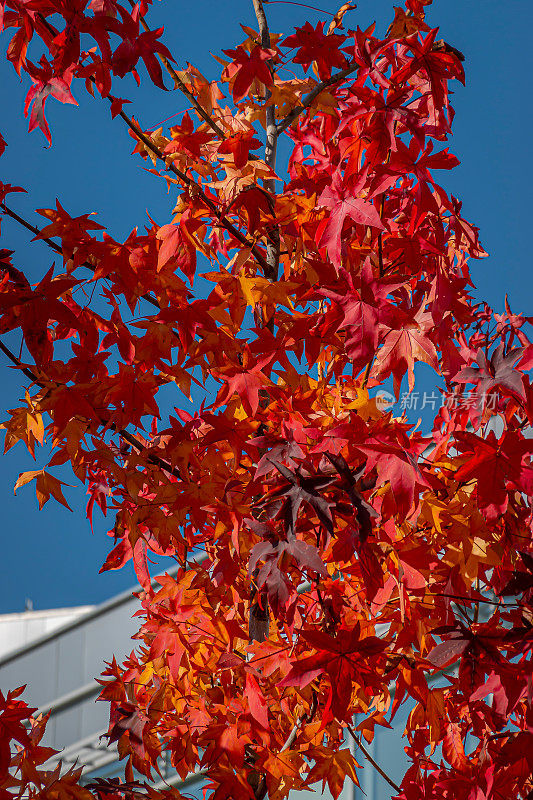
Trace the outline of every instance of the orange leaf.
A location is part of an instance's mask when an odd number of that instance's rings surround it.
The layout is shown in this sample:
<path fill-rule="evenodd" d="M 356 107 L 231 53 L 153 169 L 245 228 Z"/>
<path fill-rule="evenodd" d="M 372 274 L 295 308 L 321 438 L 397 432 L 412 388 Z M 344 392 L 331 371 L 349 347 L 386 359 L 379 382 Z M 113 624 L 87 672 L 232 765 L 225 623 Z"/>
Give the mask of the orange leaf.
<path fill-rule="evenodd" d="M 443 753 L 444 757 L 454 769 L 460 772 L 464 772 L 469 763 L 465 753 L 459 726 L 457 723 L 449 723 L 443 741 Z"/>
<path fill-rule="evenodd" d="M 68 485 L 43 470 L 38 470 L 21 473 L 14 487 L 14 491 L 30 482 L 31 480 L 36 479 L 36 494 L 40 511 L 45 503 L 49 500 L 51 495 L 60 503 L 72 511 L 63 495 L 61 486 Z"/>

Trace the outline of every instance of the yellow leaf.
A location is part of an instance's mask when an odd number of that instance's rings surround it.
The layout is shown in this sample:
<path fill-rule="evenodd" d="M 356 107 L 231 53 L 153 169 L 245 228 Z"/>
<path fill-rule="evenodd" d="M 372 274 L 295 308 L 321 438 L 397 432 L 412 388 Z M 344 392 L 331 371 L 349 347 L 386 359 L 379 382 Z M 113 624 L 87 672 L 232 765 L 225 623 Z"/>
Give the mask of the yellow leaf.
<path fill-rule="evenodd" d="M 16 493 L 17 489 L 25 485 L 35 478 L 43 471 L 37 470 L 35 471 L 30 471 L 18 474 L 20 475 L 14 487 L 14 493 Z"/>
<path fill-rule="evenodd" d="M 312 755 L 315 760 L 315 765 L 309 774 L 307 781 L 310 784 L 321 779 L 324 789 L 327 780 L 329 789 L 335 800 L 341 793 L 344 781 L 347 776 L 357 785 L 359 784 L 356 772 L 356 768 L 359 766 L 349 749 L 346 748 L 330 755 L 322 749 L 313 749 Z"/>

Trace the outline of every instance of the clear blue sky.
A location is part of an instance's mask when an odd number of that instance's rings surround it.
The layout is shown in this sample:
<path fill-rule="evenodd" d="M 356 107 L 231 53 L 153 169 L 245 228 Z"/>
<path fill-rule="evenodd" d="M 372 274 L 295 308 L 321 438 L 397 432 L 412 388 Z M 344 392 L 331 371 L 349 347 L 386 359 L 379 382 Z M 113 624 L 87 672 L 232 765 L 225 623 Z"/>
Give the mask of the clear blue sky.
<path fill-rule="evenodd" d="M 513 0 L 505 5 L 496 0 L 436 0 L 429 14 L 429 24 L 441 26 L 441 36 L 466 54 L 467 87 L 455 86 L 456 117 L 451 149 L 463 163 L 447 177 L 446 188 L 463 201 L 464 215 L 481 229 L 482 241 L 491 257 L 471 265 L 478 294 L 500 311 L 506 291 L 513 310 L 533 315 L 530 236 L 531 137 L 532 13 L 530 0 Z M 117 239 L 145 223 L 147 210 L 160 225 L 166 223 L 174 200 L 165 194 L 161 181 L 143 171 L 140 159 L 130 157 L 132 142 L 119 120 L 111 121 L 107 104 L 90 98 L 81 86 L 72 86 L 79 108 L 48 101 L 47 114 L 54 142 L 50 150 L 40 132 L 28 133 L 22 110 L 27 83 L 21 83 L 4 57 L 0 63 L 0 129 L 9 146 L 0 162 L 1 181 L 25 186 L 29 195 L 12 195 L 11 204 L 24 215 L 39 223 L 32 209 L 52 206 L 57 196 L 72 215 L 98 211 L 98 218 Z M 15 497 L 12 488 L 19 472 L 36 468 L 20 444 L 0 460 L 0 497 L 3 519 L 0 613 L 23 610 L 25 597 L 30 597 L 37 609 L 100 602 L 135 582 L 131 568 L 98 576 L 98 570 L 109 549 L 106 521 L 96 511 L 94 537 L 85 518 L 86 495 L 79 485 L 67 491 L 74 514 L 50 502 L 39 514 L 32 486 L 21 489 Z M 231 47 L 243 38 L 239 23 L 254 26 L 251 0 L 198 0 L 187 4 L 157 1 L 149 19 L 153 27 L 165 24 L 164 40 L 182 68 L 187 60 L 215 78 L 219 68 L 209 55 Z M 152 127 L 185 107 L 180 95 L 151 88 L 147 79 L 139 91 L 130 79 L 113 92 L 134 101 L 130 108 L 144 127 Z M 27 235 L 5 217 L 0 246 L 16 250 L 16 264 L 36 281 L 53 262 L 51 251 L 40 243 L 30 244 Z M 276 4 L 267 6 L 272 31 L 285 33 L 309 19 L 314 23 L 322 16 L 292 4 Z M 365 27 L 375 19 L 382 32 L 392 18 L 392 1 L 362 0 L 350 16 L 348 25 Z M 8 368 L 0 353 L 1 402 L 0 420 L 21 395 L 19 376 Z M 335 12 L 341 0 L 317 0 L 316 5 Z M 4 54 L 8 39 L 5 33 L 0 39 L 0 46 Z"/>

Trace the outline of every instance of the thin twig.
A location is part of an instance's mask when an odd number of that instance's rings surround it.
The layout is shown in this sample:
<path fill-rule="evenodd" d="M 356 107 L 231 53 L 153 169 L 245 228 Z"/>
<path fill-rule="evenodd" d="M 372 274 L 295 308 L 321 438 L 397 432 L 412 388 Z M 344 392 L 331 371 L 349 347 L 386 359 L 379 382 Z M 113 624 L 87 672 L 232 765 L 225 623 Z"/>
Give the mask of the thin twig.
<path fill-rule="evenodd" d="M 282 121 L 277 124 L 276 129 L 278 135 L 289 127 L 314 101 L 323 90 L 340 82 L 358 69 L 358 64 L 354 63 L 327 79 L 318 84 L 302 101 L 302 103 L 291 111 Z"/>
<path fill-rule="evenodd" d="M 0 349 L 13 363 L 17 365 L 20 370 L 31 380 L 35 383 L 37 383 L 35 375 L 26 367 L 22 366 L 22 364 L 10 350 L 4 344 L 0 339 Z"/>
<path fill-rule="evenodd" d="M 353 739 L 365 756 L 365 757 L 387 783 L 399 794 L 401 790 L 400 788 L 375 761 L 369 752 L 356 735 L 351 726 L 346 723 L 346 727 Z"/>
<path fill-rule="evenodd" d="M 366 389 L 367 384 L 370 376 L 370 372 L 374 361 L 374 357 L 368 362 L 363 379 L 362 386 L 363 389 Z"/>
<path fill-rule="evenodd" d="M 40 229 L 33 225 L 23 218 L 10 208 L 3 202 L 0 202 L 0 209 L 13 219 L 47 244 L 58 253 L 62 255 L 62 250 L 60 246 L 50 238 L 42 236 Z"/>
<path fill-rule="evenodd" d="M 282 4 L 286 5 L 288 4 L 297 6 L 305 8 L 316 11 L 316 12 L 326 14 L 330 16 L 335 17 L 335 13 L 330 11 L 318 8 L 314 6 L 303 3 L 297 2 L 294 0 L 263 0 L 269 5 L 278 4 Z"/>
<path fill-rule="evenodd" d="M 483 603 L 496 606 L 507 605 L 501 601 L 499 602 L 486 599 L 482 598 L 477 598 L 464 596 L 460 595 L 443 593 L 435 593 L 433 596 L 465 601 L 471 603 L 477 603 L 475 604 Z"/>

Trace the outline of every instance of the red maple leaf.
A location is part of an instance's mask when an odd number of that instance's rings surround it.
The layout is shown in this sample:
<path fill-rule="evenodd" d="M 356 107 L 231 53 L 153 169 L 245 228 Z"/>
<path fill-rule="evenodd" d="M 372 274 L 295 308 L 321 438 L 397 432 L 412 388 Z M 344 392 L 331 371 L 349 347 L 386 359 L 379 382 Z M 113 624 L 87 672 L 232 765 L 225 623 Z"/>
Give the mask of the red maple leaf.
<path fill-rule="evenodd" d="M 446 95 L 446 83 L 448 79 L 455 78 L 464 84 L 465 79 L 464 70 L 460 60 L 454 53 L 441 50 L 434 50 L 435 39 L 439 29 L 433 29 L 421 41 L 416 33 L 405 39 L 415 56 L 391 76 L 391 82 L 397 84 L 405 82 L 411 76 L 420 72 L 429 81 L 433 95 L 435 104 L 440 107 L 444 104 Z"/>
<path fill-rule="evenodd" d="M 291 555 L 300 570 L 311 571 L 320 575 L 327 575 L 326 567 L 319 555 L 317 548 L 291 536 L 287 541 L 283 540 L 273 543 L 269 541 L 260 542 L 253 547 L 251 552 L 248 571 L 249 575 L 254 574 L 259 561 L 264 561 L 263 565 L 258 569 L 255 579 L 258 589 L 265 587 L 269 602 L 275 615 L 279 615 L 280 611 L 285 605 L 291 594 L 291 582 L 287 574 L 282 568 L 281 564 L 286 563 L 286 557 Z M 267 525 L 267 535 L 271 532 Z M 252 526 L 257 531 L 257 524 Z"/>
<path fill-rule="evenodd" d="M 533 488 L 533 468 L 527 465 L 522 465 L 523 456 L 530 451 L 531 445 L 515 431 L 506 432 L 499 440 L 491 430 L 485 439 L 472 433 L 463 431 L 455 434 L 458 449 L 469 456 L 465 462 L 455 473 L 455 480 L 467 482 L 476 478 L 476 488 L 479 507 L 483 509 L 488 519 L 494 519 L 505 511 L 508 501 L 507 480 L 516 488 L 530 495 Z"/>
<path fill-rule="evenodd" d="M 29 132 L 37 127 L 41 129 L 51 146 L 51 137 L 49 127 L 45 117 L 44 110 L 45 103 L 48 96 L 54 97 L 63 103 L 77 104 L 70 91 L 72 76 L 72 70 L 63 73 L 63 77 L 54 76 L 51 66 L 43 55 L 40 61 L 40 68 L 30 62 L 27 65 L 27 70 L 34 84 L 27 93 L 24 108 L 24 116 L 27 117 L 31 105 L 29 125 Z"/>
<path fill-rule="evenodd" d="M 15 699 L 23 692 L 24 686 L 7 693 L 6 698 L 0 690 L 0 780 L 4 780 L 7 775 L 11 760 L 10 740 L 15 740 L 24 746 L 30 743 L 29 736 L 23 721 L 28 720 L 37 709 L 30 708 L 21 700 Z"/>
<path fill-rule="evenodd" d="M 171 153 L 180 152 L 197 159 L 202 156 L 204 145 L 212 140 L 212 136 L 210 132 L 200 129 L 195 129 L 193 122 L 189 114 L 185 112 L 180 125 L 173 125 L 170 131 L 173 138 L 165 148 L 164 153 Z"/>
<path fill-rule="evenodd" d="M 501 342 L 488 360 L 483 349 L 479 349 L 476 358 L 477 367 L 464 367 L 451 379 L 458 383 L 472 383 L 476 384 L 483 397 L 493 388 L 497 386 L 502 387 L 514 395 L 526 400 L 522 373 L 513 368 L 525 352 L 525 347 L 514 348 L 505 355 L 505 345 Z"/>
<path fill-rule="evenodd" d="M 330 259 L 337 268 L 341 266 L 341 236 L 344 224 L 347 218 L 358 224 L 372 227 L 382 231 L 386 230 L 381 220 L 377 210 L 371 202 L 362 198 L 355 196 L 353 189 L 349 189 L 344 185 L 341 172 L 337 170 L 334 174 L 330 186 L 326 187 L 317 201 L 330 210 L 330 215 L 319 242 L 319 246 L 325 246 Z"/>
<path fill-rule="evenodd" d="M 398 395 L 403 376 L 407 371 L 409 388 L 411 392 L 414 386 L 414 365 L 416 361 L 422 361 L 428 364 L 434 369 L 438 370 L 438 357 L 435 345 L 428 335 L 433 328 L 432 316 L 421 306 L 412 319 L 404 323 L 401 329 L 390 328 L 383 337 L 383 345 L 377 354 L 372 373 L 376 381 L 382 381 L 392 373 L 394 380 L 394 391 Z"/>
<path fill-rule="evenodd" d="M 135 68 L 139 58 L 143 60 L 151 79 L 159 88 L 164 89 L 161 66 L 156 55 L 158 55 L 172 62 L 175 61 L 168 49 L 158 40 L 164 31 L 162 27 L 152 31 L 150 30 L 140 33 L 139 26 L 139 18 L 135 19 L 121 6 L 116 6 L 122 17 L 122 23 L 120 34 L 122 41 L 113 54 L 111 62 L 113 73 L 122 78 L 129 72 L 135 73 Z"/>
<path fill-rule="evenodd" d="M 381 660 L 386 646 L 385 642 L 376 637 L 362 637 L 359 624 L 352 629 L 339 628 L 333 637 L 319 631 L 307 631 L 301 635 L 304 640 L 318 651 L 315 655 L 308 656 L 292 664 L 290 672 L 280 685 L 304 687 L 325 671 L 330 679 L 329 697 L 323 715 L 324 725 L 334 717 L 341 721 L 345 718 L 350 705 L 353 683 L 359 680 L 367 682 Z"/>
<path fill-rule="evenodd" d="M 336 456 L 326 451 L 326 456 L 340 476 L 342 489 L 347 493 L 356 511 L 358 524 L 360 529 L 359 540 L 364 543 L 372 532 L 372 526 L 371 519 L 377 517 L 378 515 L 374 508 L 368 504 L 356 487 L 359 480 L 363 476 L 366 469 L 366 463 L 354 474 L 342 455 Z"/>
<path fill-rule="evenodd" d="M 163 242 L 159 250 L 157 267 L 158 271 L 165 267 L 169 260 L 173 259 L 175 263 L 183 272 L 192 284 L 196 267 L 196 249 L 191 238 L 187 233 L 187 217 L 189 213 L 188 210 L 182 217 L 178 224 L 171 224 L 163 225 L 159 230 L 156 237 Z"/>
<path fill-rule="evenodd" d="M 261 146 L 261 141 L 254 137 L 254 130 L 240 132 L 225 139 L 218 147 L 218 153 L 225 154 L 232 154 L 234 158 L 234 162 L 237 169 L 242 169 L 248 161 L 250 150 L 256 149 Z"/>
<path fill-rule="evenodd" d="M 401 281 L 375 280 L 370 258 L 364 264 L 359 276 L 355 280 L 351 273 L 341 269 L 340 276 L 344 282 L 342 293 L 324 289 L 319 290 L 320 294 L 330 298 L 335 303 L 330 312 L 325 315 L 321 333 L 325 334 L 329 329 L 341 330 L 346 329 L 345 349 L 348 355 L 354 362 L 354 368 L 356 372 L 377 352 L 381 324 L 391 327 L 396 319 L 405 317 L 400 310 L 385 299 L 391 292 L 402 285 Z M 342 316 L 339 323 L 339 312 Z"/>
<path fill-rule="evenodd" d="M 295 29 L 295 33 L 285 39 L 282 46 L 292 48 L 298 48 L 297 52 L 292 59 L 295 63 L 302 64 L 306 72 L 312 62 L 316 62 L 318 69 L 319 77 L 323 79 L 331 76 L 332 67 L 343 68 L 346 64 L 346 58 L 339 48 L 347 38 L 342 35 L 328 35 L 323 32 L 324 22 L 319 22 L 314 29 L 310 22 L 306 22 L 304 26 Z"/>
<path fill-rule="evenodd" d="M 233 59 L 232 63 L 227 66 L 221 76 L 226 80 L 233 80 L 232 92 L 234 101 L 238 102 L 247 94 L 254 80 L 258 80 L 266 86 L 271 86 L 274 82 L 267 62 L 276 56 L 276 51 L 271 49 L 263 49 L 258 46 L 254 47 L 249 55 L 244 47 L 240 46 L 233 50 L 222 51 Z"/>
<path fill-rule="evenodd" d="M 329 504 L 319 491 L 333 483 L 334 477 L 326 475 L 305 475 L 299 467 L 293 472 L 280 463 L 273 462 L 275 467 L 287 481 L 288 483 L 266 495 L 263 504 L 271 518 L 275 517 L 281 512 L 287 532 L 293 535 L 299 509 L 303 502 L 311 506 L 326 529 L 333 533 L 333 523 Z"/>
<path fill-rule="evenodd" d="M 262 371 L 264 367 L 271 363 L 273 356 L 270 354 L 255 361 L 246 347 L 242 357 L 242 366 L 238 367 L 231 365 L 212 374 L 220 380 L 225 380 L 225 386 L 222 387 L 217 396 L 215 407 L 219 407 L 228 402 L 234 394 L 239 396 L 247 413 L 255 416 L 259 403 L 259 394 L 261 390 L 273 386 L 270 380 Z"/>
<path fill-rule="evenodd" d="M 0 331 L 4 332 L 20 326 L 24 333 L 26 345 L 38 365 L 48 363 L 53 353 L 53 336 L 48 323 L 53 320 L 66 326 L 67 331 L 79 329 L 80 322 L 69 306 L 58 298 L 79 283 L 73 278 L 64 278 L 53 279 L 53 266 L 33 290 L 27 281 L 22 283 L 20 276 L 24 277 L 17 269 L 7 264 L 5 266 L 17 288 L 13 293 L 0 295 Z"/>
<path fill-rule="evenodd" d="M 138 755 L 144 759 L 145 751 L 143 739 L 143 732 L 149 720 L 148 716 L 140 709 L 133 704 L 128 702 L 119 703 L 111 712 L 111 723 L 110 730 L 107 736 L 110 744 L 121 739 L 126 734 L 127 734 L 131 748 Z"/>
<path fill-rule="evenodd" d="M 231 208 L 235 210 L 243 208 L 248 218 L 248 228 L 251 233 L 255 233 L 259 227 L 261 218 L 261 211 L 264 215 L 268 215 L 272 213 L 272 208 L 269 196 L 263 190 L 256 186 L 249 186 L 242 190 L 231 204 Z"/>

